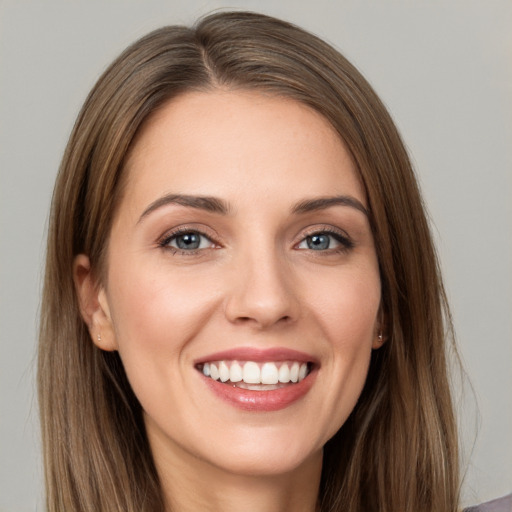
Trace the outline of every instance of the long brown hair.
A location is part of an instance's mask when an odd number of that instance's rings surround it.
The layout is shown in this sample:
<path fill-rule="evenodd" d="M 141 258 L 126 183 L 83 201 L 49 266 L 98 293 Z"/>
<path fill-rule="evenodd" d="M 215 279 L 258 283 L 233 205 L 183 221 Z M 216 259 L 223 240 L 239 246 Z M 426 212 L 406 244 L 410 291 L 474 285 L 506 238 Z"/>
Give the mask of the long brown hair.
<path fill-rule="evenodd" d="M 39 360 L 39 390 L 48 508 L 49 512 L 108 511 L 164 511 L 161 489 L 144 429 L 141 408 L 128 383 L 118 354 L 100 351 L 92 342 L 80 314 L 72 277 L 73 261 L 78 253 L 88 254 L 93 270 L 102 276 L 109 232 L 122 189 L 123 163 L 140 127 L 157 108 L 186 90 L 212 90 L 217 87 L 251 89 L 291 98 L 310 106 L 330 121 L 353 155 L 366 190 L 381 274 L 383 307 L 388 340 L 384 347 L 373 353 L 367 383 L 351 416 L 325 448 L 319 503 L 322 511 L 378 511 L 387 512 L 456 511 L 459 489 L 457 437 L 445 359 L 446 340 L 451 341 L 452 328 L 437 260 L 417 183 L 401 139 L 386 109 L 361 74 L 342 55 L 320 39 L 286 22 L 254 13 L 224 12 L 205 17 L 192 28 L 173 26 L 156 30 L 129 47 L 102 75 L 87 99 L 73 129 L 58 175 L 51 212 L 41 318 Z"/>

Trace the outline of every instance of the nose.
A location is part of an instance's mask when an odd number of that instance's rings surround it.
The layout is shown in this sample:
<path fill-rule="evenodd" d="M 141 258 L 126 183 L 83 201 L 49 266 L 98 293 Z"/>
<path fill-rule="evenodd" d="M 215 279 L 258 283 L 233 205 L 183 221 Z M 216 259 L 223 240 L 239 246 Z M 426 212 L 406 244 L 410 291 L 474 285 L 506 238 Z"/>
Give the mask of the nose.
<path fill-rule="evenodd" d="M 288 262 L 273 249 L 256 251 L 239 257 L 230 274 L 231 283 L 228 289 L 225 306 L 225 313 L 228 320 L 233 323 L 250 325 L 258 329 L 265 329 L 279 324 L 283 325 L 295 322 L 299 314 L 299 301 L 294 289 L 293 272 Z"/>

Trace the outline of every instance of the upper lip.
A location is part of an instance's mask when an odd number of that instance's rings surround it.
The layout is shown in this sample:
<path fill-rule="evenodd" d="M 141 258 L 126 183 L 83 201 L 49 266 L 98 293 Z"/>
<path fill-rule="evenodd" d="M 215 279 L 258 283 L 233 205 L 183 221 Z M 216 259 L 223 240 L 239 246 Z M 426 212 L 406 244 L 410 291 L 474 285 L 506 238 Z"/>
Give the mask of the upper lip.
<path fill-rule="evenodd" d="M 239 347 L 213 353 L 199 358 L 194 361 L 195 365 L 213 361 L 230 360 L 263 362 L 294 361 L 318 364 L 318 359 L 310 354 L 292 349 L 281 347 L 269 348 L 265 349 L 250 347 Z"/>

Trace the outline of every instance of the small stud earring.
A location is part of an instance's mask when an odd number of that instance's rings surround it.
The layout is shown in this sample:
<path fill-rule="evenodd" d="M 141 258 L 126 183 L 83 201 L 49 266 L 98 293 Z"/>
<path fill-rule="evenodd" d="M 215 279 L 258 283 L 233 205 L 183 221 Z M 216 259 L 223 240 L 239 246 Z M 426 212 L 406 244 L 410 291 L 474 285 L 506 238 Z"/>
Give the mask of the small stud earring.
<path fill-rule="evenodd" d="M 383 335 L 381 331 L 378 335 L 378 339 L 380 343 L 381 342 L 383 341 Z"/>
<path fill-rule="evenodd" d="M 102 339 L 101 338 L 101 334 L 97 334 L 97 341 L 101 343 Z"/>

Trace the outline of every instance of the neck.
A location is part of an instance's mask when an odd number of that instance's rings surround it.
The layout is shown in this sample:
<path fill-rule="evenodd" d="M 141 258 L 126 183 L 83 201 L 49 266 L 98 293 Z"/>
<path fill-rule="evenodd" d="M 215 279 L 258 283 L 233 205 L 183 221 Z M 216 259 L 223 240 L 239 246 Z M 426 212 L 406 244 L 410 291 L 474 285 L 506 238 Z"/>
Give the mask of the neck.
<path fill-rule="evenodd" d="M 180 449 L 175 447 L 171 453 L 154 452 L 155 462 L 161 483 L 166 506 L 166 512 L 195 512 L 199 510 L 206 512 L 272 512 L 316 512 L 323 454 L 318 453 L 303 462 L 301 466 L 283 474 L 260 475 L 256 474 L 237 474 L 196 458 L 190 459 L 189 454 L 180 453 Z"/>

